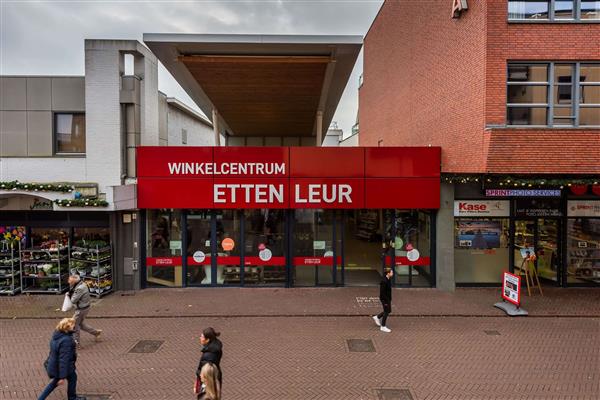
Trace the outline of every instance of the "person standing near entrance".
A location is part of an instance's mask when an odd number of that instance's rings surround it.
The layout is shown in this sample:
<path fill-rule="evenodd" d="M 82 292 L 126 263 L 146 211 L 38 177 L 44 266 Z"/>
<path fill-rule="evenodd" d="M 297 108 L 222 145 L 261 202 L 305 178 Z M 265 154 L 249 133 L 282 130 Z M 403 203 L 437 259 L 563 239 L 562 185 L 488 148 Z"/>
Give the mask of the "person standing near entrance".
<path fill-rule="evenodd" d="M 98 339 L 103 330 L 98 330 L 86 324 L 85 319 L 89 312 L 91 304 L 91 298 L 87 284 L 81 280 L 80 276 L 76 274 L 72 274 L 69 278 L 68 282 L 70 287 L 68 294 L 75 310 L 73 318 L 75 321 L 75 326 L 73 338 L 77 346 L 80 346 L 80 331 L 83 330 L 93 335 Z"/>
<path fill-rule="evenodd" d="M 379 314 L 373 317 L 374 320 L 377 326 L 380 326 L 380 331 L 388 333 L 392 331 L 387 327 L 387 318 L 391 312 L 392 290 L 392 284 L 393 270 L 390 268 L 386 268 L 384 271 L 384 275 L 380 283 L 380 292 L 379 297 L 383 307 L 383 311 Z"/>

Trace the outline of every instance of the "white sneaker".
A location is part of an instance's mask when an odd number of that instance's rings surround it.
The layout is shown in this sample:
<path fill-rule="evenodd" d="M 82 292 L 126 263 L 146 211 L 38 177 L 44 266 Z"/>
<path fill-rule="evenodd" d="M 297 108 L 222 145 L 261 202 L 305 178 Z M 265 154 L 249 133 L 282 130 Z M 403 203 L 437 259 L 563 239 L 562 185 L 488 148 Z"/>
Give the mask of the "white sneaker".
<path fill-rule="evenodd" d="M 392 332 L 391 331 L 391 330 L 385 326 L 381 326 L 380 331 L 388 333 Z"/>
<path fill-rule="evenodd" d="M 380 319 L 376 316 L 374 316 L 372 317 L 375 322 L 377 326 L 381 326 L 381 324 Z"/>

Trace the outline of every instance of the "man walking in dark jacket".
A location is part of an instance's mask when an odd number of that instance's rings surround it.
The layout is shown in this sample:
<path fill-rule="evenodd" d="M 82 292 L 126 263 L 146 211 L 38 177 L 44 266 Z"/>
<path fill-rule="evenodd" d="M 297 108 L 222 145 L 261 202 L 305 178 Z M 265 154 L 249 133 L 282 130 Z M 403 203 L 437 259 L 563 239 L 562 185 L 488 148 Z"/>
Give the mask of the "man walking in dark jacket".
<path fill-rule="evenodd" d="M 383 311 L 379 315 L 373 316 L 373 318 L 377 326 L 380 326 L 380 331 L 388 333 L 392 331 L 386 326 L 387 318 L 391 312 L 392 292 L 392 284 L 393 270 L 390 268 L 386 268 L 384 272 L 385 274 L 380 283 L 380 293 L 379 297 L 383 307 Z"/>

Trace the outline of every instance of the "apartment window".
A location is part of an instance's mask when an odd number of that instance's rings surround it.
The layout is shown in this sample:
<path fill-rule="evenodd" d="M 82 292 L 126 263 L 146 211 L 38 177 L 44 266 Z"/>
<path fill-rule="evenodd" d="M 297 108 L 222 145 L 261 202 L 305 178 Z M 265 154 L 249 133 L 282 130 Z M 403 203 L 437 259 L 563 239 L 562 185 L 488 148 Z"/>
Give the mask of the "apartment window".
<path fill-rule="evenodd" d="M 86 134 L 85 119 L 85 113 L 55 113 L 55 153 L 85 153 L 86 142 L 85 138 Z"/>
<path fill-rule="evenodd" d="M 514 126 L 586 127 L 591 126 L 600 126 L 600 64 L 584 63 L 560 63 L 512 63 L 508 64 L 507 87 L 507 125 Z"/>
<path fill-rule="evenodd" d="M 182 129 L 181 134 L 181 143 L 184 145 L 186 145 L 188 140 L 187 131 L 186 129 Z"/>
<path fill-rule="evenodd" d="M 573 21 L 582 21 L 587 22 L 600 21 L 600 1 L 576 0 L 522 0 L 518 1 L 512 0 L 508 0 L 508 19 L 512 21 L 528 21 L 532 22 L 539 21 L 554 21 L 558 22 Z"/>

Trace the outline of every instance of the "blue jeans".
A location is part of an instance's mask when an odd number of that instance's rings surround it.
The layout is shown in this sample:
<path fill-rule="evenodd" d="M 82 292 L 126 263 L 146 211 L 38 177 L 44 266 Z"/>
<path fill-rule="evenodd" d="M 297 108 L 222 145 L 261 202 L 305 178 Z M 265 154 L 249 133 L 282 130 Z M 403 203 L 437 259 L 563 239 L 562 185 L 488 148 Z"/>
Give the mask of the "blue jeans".
<path fill-rule="evenodd" d="M 66 378 L 68 383 L 67 390 L 68 400 L 75 400 L 77 396 L 76 394 L 77 376 L 76 371 L 74 371 Z M 39 400 L 45 400 L 53 391 L 57 386 L 59 379 L 53 377 L 44 390 L 37 399 Z"/>

